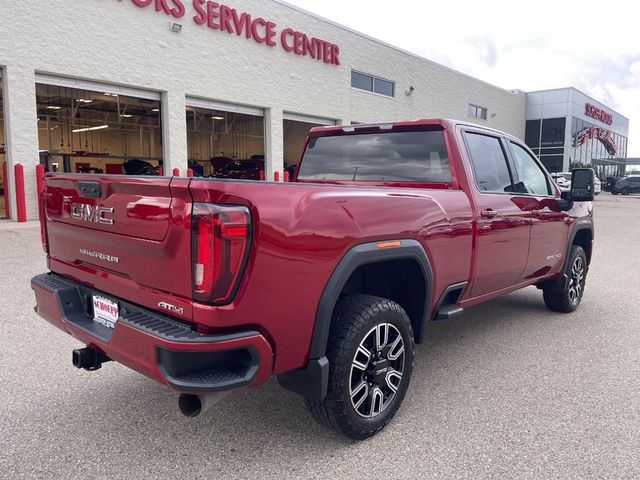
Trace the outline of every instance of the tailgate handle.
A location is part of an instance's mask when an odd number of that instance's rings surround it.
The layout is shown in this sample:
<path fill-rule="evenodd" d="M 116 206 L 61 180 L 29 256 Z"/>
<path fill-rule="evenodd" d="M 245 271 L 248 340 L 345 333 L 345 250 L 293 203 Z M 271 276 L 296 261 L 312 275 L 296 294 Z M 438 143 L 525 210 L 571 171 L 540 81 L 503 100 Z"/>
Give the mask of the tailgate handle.
<path fill-rule="evenodd" d="M 101 198 L 101 184 L 98 182 L 84 182 L 80 181 L 79 184 L 79 189 L 81 194 L 86 197 Z"/>

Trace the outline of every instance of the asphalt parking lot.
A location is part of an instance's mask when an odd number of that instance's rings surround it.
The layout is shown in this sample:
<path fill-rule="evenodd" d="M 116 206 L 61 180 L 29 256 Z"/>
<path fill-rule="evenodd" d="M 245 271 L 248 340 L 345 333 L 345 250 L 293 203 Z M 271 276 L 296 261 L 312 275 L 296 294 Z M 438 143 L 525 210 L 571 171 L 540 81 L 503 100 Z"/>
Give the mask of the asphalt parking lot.
<path fill-rule="evenodd" d="M 613 196 L 604 192 L 596 201 L 596 246 L 583 304 L 577 313 L 566 315 L 546 311 L 539 290 L 529 288 L 467 311 L 461 319 L 431 324 L 427 342 L 417 348 L 413 382 L 403 406 L 393 422 L 378 436 L 360 443 L 349 442 L 317 425 L 305 410 L 302 400 L 273 382 L 231 396 L 198 419 L 187 419 L 178 412 L 176 394 L 113 362 L 94 373 L 78 371 L 71 364 L 71 350 L 81 345 L 33 314 L 34 299 L 28 280 L 45 269 L 38 229 L 0 226 L 0 448 L 0 478 L 180 478 L 288 478 L 599 478 L 640 478 L 640 198 Z"/>

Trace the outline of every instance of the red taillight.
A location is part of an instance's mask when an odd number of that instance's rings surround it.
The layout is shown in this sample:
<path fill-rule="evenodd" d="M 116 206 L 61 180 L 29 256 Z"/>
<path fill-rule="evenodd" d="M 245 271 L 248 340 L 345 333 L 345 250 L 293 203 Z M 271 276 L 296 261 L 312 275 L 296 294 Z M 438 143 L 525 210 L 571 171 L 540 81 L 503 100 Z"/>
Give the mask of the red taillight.
<path fill-rule="evenodd" d="M 199 203 L 193 205 L 192 224 L 193 293 L 194 299 L 219 305 L 228 304 L 233 300 L 248 256 L 251 232 L 249 211 L 246 207 L 236 206 L 227 206 Z"/>
<path fill-rule="evenodd" d="M 46 227 L 46 221 L 45 198 L 45 192 L 41 191 L 38 195 L 38 208 L 42 247 L 44 252 L 47 254 L 49 253 L 48 247 L 48 243 Z"/>

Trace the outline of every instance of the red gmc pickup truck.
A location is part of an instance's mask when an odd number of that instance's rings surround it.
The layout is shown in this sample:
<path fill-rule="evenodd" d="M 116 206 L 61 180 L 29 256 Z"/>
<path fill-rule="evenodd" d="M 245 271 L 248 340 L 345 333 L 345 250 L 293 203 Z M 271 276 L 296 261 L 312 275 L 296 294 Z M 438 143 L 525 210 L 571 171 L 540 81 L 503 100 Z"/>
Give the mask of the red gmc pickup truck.
<path fill-rule="evenodd" d="M 427 322 L 455 317 L 468 307 L 527 286 L 538 286 L 549 310 L 571 313 L 581 302 L 592 251 L 593 232 L 592 209 L 594 175 L 591 169 L 574 170 L 571 192 L 561 193 L 541 164 L 521 141 L 499 131 L 451 120 L 424 120 L 384 124 L 313 128 L 292 182 L 276 183 L 203 178 L 131 177 L 101 175 L 47 174 L 43 201 L 43 242 L 50 272 L 32 278 L 39 315 L 87 346 L 72 353 L 74 366 L 92 371 L 112 359 L 180 392 L 179 405 L 185 415 L 196 416 L 229 390 L 262 384 L 275 374 L 282 386 L 303 396 L 311 413 L 322 423 L 353 439 L 364 439 L 382 429 L 396 413 L 409 387 L 415 344 L 424 341 Z"/>

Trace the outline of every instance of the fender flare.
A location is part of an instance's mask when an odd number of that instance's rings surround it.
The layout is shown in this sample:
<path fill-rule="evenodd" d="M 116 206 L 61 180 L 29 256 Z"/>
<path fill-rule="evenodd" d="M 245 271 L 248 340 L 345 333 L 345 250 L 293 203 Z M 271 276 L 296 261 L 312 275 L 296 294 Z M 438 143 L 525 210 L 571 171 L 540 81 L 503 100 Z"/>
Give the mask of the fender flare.
<path fill-rule="evenodd" d="M 577 222 L 573 227 L 569 235 L 566 250 L 565 256 L 563 262 L 562 272 L 565 272 L 571 249 L 571 248 L 578 233 L 584 230 L 590 231 L 592 239 L 594 238 L 594 231 L 593 222 L 589 221 L 588 222 L 582 221 L 584 222 Z M 588 257 L 589 264 L 591 259 Z"/>
<path fill-rule="evenodd" d="M 392 248 L 382 249 L 377 246 L 377 242 L 366 243 L 357 245 L 350 249 L 339 262 L 326 285 L 317 307 L 307 366 L 305 368 L 278 375 L 278 381 L 282 387 L 295 392 L 307 398 L 315 400 L 322 400 L 326 396 L 328 384 L 329 370 L 329 363 L 326 357 L 326 350 L 334 307 L 340 294 L 353 272 L 358 268 L 364 265 L 393 260 L 408 259 L 415 260 L 421 270 L 424 277 L 426 289 L 424 306 L 420 316 L 422 320 L 417 335 L 418 339 L 422 338 L 430 309 L 434 279 L 432 267 L 423 246 L 415 239 L 402 239 L 400 246 Z"/>
<path fill-rule="evenodd" d="M 545 282 L 539 285 L 539 288 L 549 287 L 561 290 L 565 289 L 569 280 L 569 278 L 566 273 L 567 268 L 572 246 L 576 237 L 579 232 L 587 230 L 591 232 L 592 239 L 594 236 L 593 222 L 589 221 L 582 221 L 574 224 L 569 234 L 564 257 L 562 267 L 559 276 Z M 587 270 L 591 260 L 589 256 L 587 263 Z"/>

